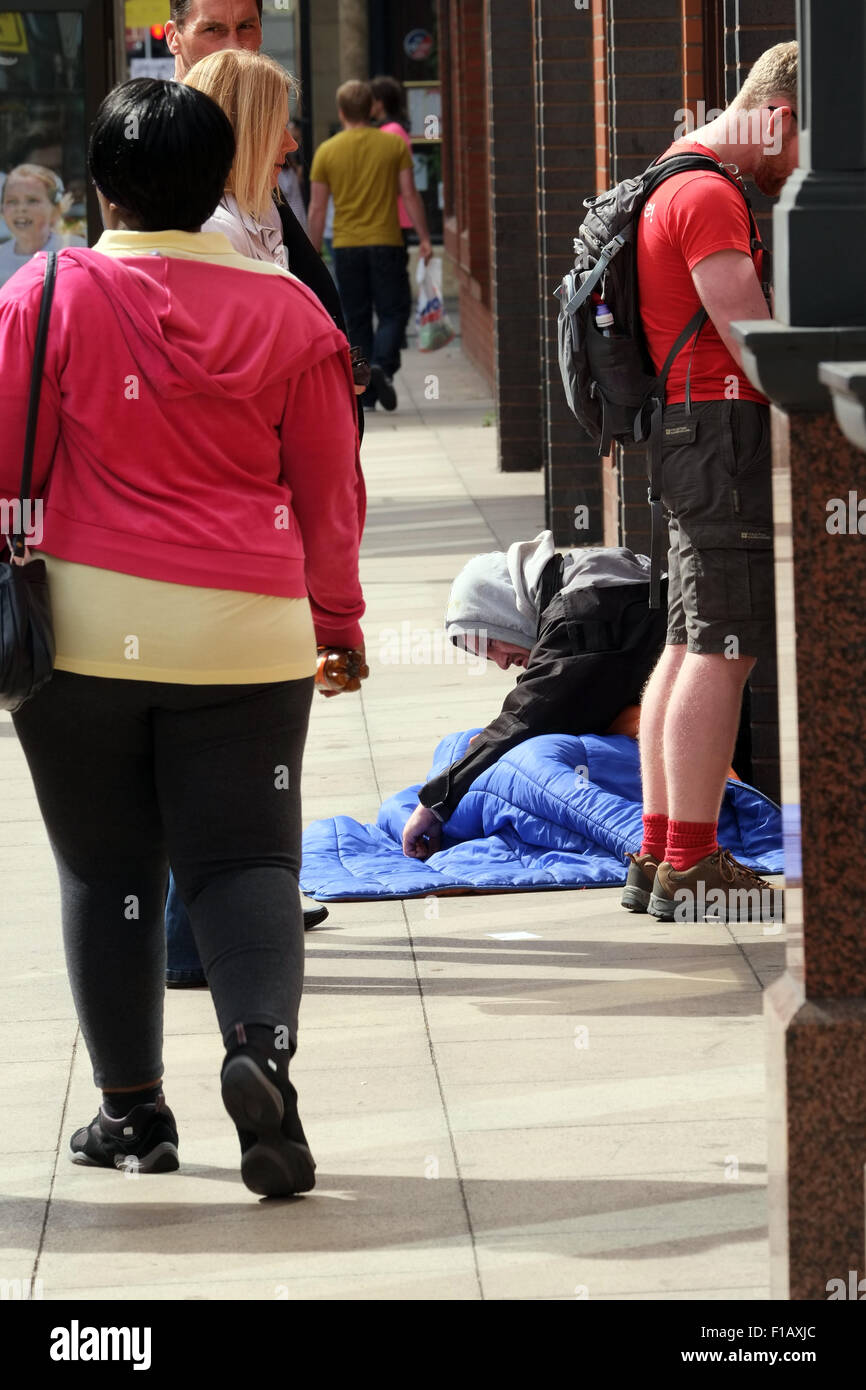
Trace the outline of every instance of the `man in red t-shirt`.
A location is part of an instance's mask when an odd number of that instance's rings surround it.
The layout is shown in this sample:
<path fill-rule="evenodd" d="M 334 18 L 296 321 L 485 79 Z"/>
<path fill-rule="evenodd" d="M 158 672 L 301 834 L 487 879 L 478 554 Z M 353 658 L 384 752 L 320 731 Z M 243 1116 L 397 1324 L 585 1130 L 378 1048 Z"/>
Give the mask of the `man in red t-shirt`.
<path fill-rule="evenodd" d="M 731 321 L 763 319 L 771 316 L 761 286 L 761 251 L 753 246 L 748 211 L 739 190 L 719 173 L 696 171 L 673 176 L 658 187 L 644 207 L 636 236 L 641 325 L 657 372 L 677 337 L 702 304 L 709 316 L 698 336 L 677 357 L 668 376 L 664 416 L 661 492 L 670 526 L 668 625 L 667 645 L 646 689 L 640 716 L 645 835 L 638 855 L 633 855 L 622 905 L 669 920 L 763 915 L 774 897 L 771 888 L 717 845 L 718 816 L 739 722 L 744 685 L 757 657 L 774 644 L 774 611 L 769 406 L 742 370 L 740 348 L 731 335 Z M 775 45 L 757 60 L 733 105 L 711 122 L 671 146 L 662 157 L 694 151 L 713 157 L 730 172 L 750 177 L 763 193 L 777 195 L 797 163 L 797 43 Z"/>

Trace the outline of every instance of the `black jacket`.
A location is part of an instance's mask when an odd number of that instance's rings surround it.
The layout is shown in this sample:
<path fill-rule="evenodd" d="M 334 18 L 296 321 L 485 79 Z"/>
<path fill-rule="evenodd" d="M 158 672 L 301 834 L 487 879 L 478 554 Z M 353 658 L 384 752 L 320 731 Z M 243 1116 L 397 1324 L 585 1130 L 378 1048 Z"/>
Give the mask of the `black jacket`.
<path fill-rule="evenodd" d="M 667 625 L 667 580 L 662 582 L 662 607 L 654 610 L 648 607 L 649 585 L 644 583 L 584 588 L 556 594 L 542 611 L 537 638 L 527 667 L 504 702 L 501 712 L 484 730 L 467 754 L 428 782 L 419 792 L 419 801 L 447 820 L 474 780 L 507 751 L 530 738 L 547 733 L 573 734 L 604 733 L 626 705 L 636 704 L 664 645 Z"/>
<path fill-rule="evenodd" d="M 277 204 L 283 230 L 283 240 L 286 245 L 290 270 L 316 295 L 337 326 L 348 338 L 348 333 L 336 284 L 321 256 L 314 248 L 307 234 L 292 210 L 287 204 L 281 202 Z M 358 396 L 356 402 L 359 426 L 359 437 L 363 439 L 364 427 L 364 413 Z"/>

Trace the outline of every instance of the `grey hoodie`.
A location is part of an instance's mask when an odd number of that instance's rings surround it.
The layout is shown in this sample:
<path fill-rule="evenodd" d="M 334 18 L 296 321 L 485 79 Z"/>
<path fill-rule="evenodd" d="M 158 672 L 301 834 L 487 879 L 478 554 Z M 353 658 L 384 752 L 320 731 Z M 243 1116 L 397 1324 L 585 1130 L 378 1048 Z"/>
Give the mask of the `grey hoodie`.
<path fill-rule="evenodd" d="M 513 543 L 506 552 L 496 552 L 475 556 L 465 565 L 453 583 L 445 617 L 446 630 L 450 640 L 458 647 L 465 647 L 465 638 L 484 631 L 487 640 L 494 639 L 532 649 L 537 636 L 541 579 L 545 566 L 555 552 L 553 533 L 546 529 L 531 541 Z M 559 592 L 563 593 L 586 587 L 632 584 L 649 581 L 650 559 L 621 547 L 590 547 L 563 553 L 563 580 Z"/>

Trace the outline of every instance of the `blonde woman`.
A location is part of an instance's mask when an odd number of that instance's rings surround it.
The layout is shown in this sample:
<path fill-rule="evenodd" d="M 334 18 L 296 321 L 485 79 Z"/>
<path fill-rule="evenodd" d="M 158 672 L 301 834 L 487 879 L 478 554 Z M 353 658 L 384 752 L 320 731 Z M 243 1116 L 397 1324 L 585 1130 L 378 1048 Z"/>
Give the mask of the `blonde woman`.
<path fill-rule="evenodd" d="M 272 261 L 288 270 L 288 259 L 281 221 L 273 196 L 287 154 L 298 148 L 290 129 L 290 95 L 297 90 L 294 78 L 273 59 L 244 50 L 227 49 L 211 54 L 194 65 L 183 81 L 207 95 L 221 107 L 232 125 L 236 143 L 236 153 L 225 192 L 212 218 L 201 228 L 205 232 L 223 232 L 238 252 L 254 259 Z"/>
<path fill-rule="evenodd" d="M 298 87 L 291 75 L 272 59 L 244 50 L 220 50 L 197 62 L 187 73 L 184 83 L 204 93 L 219 105 L 232 125 L 237 149 L 223 197 L 202 232 L 222 232 L 240 254 L 290 268 L 285 236 L 290 238 L 292 272 L 315 293 L 342 332 L 345 328 L 336 288 L 300 224 L 283 203 L 281 216 L 273 197 L 287 155 L 299 147 L 290 129 L 289 99 Z M 198 988 L 207 983 L 187 911 L 171 875 L 165 913 L 167 943 L 166 982 L 170 988 Z M 326 907 L 303 907 L 305 930 L 318 925 L 328 914 Z M 363 428 L 363 412 L 358 409 L 360 432 Z M 364 388 L 356 386 L 356 396 Z"/>

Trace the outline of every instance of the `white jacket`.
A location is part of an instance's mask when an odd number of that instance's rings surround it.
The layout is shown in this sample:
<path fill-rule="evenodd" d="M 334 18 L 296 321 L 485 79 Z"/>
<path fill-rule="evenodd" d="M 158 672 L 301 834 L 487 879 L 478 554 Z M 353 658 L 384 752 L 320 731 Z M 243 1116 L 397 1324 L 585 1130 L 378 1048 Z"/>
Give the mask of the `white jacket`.
<path fill-rule="evenodd" d="M 288 271 L 288 258 L 282 235 L 282 226 L 276 206 L 271 202 L 267 214 L 267 221 L 261 221 L 251 214 L 242 213 L 233 195 L 225 193 L 211 218 L 202 227 L 202 232 L 220 232 L 227 236 L 236 251 L 255 260 L 271 261 Z"/>

